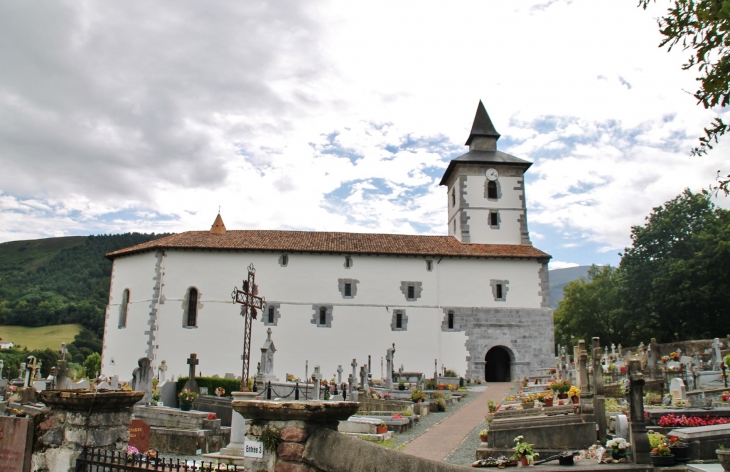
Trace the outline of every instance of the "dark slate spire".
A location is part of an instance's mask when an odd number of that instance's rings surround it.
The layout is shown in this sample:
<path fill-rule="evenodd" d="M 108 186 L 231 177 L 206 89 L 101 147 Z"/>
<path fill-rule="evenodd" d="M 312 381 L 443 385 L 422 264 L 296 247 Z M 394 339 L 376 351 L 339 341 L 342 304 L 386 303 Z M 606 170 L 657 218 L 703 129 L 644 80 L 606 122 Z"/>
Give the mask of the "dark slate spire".
<path fill-rule="evenodd" d="M 475 116 L 470 135 L 465 145 L 470 145 L 473 139 L 479 137 L 483 137 L 494 138 L 495 143 L 497 139 L 499 139 L 500 135 L 496 130 L 481 100 L 480 101 Z"/>

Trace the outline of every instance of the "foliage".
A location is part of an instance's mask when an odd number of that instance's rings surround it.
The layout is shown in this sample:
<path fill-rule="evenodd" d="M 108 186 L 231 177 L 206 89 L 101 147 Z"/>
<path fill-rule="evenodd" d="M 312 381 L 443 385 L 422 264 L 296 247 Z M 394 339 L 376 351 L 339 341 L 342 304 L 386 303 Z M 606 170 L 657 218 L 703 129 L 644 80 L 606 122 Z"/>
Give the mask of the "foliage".
<path fill-rule="evenodd" d="M 571 386 L 570 382 L 566 380 L 555 380 L 549 384 L 549 388 L 553 391 L 561 394 L 566 393 L 570 390 Z"/>
<path fill-rule="evenodd" d="M 85 370 L 88 377 L 93 377 L 97 375 L 101 370 L 101 355 L 98 353 L 93 353 L 87 357 L 83 364 Z"/>
<path fill-rule="evenodd" d="M 402 414 L 404 417 L 409 417 L 413 416 L 413 412 L 409 409 L 407 409 L 403 411 Z"/>
<path fill-rule="evenodd" d="M 662 400 L 662 396 L 658 393 L 652 392 L 648 392 L 644 397 L 644 404 L 651 405 L 656 405 L 661 404 Z"/>
<path fill-rule="evenodd" d="M 240 391 L 241 383 L 239 380 L 214 377 L 195 377 L 195 380 L 199 387 L 206 387 L 211 394 L 218 388 L 222 388 L 225 392 L 222 396 L 229 395 L 235 391 Z M 178 392 L 182 390 L 189 377 L 179 377 L 176 383 Z"/>
<path fill-rule="evenodd" d="M 650 448 L 654 448 L 665 442 L 666 438 L 665 436 L 659 433 L 651 432 L 649 432 L 648 435 L 649 440 Z"/>
<path fill-rule="evenodd" d="M 426 395 L 423 391 L 416 387 L 414 387 L 411 392 L 411 393 L 410 397 L 413 402 L 416 402 L 420 400 L 424 400 L 426 399 Z"/>
<path fill-rule="evenodd" d="M 450 369 L 446 369 L 444 373 L 444 377 L 448 377 L 453 378 L 458 377 L 458 375 L 454 370 Z"/>
<path fill-rule="evenodd" d="M 11 341 L 17 346 L 24 346 L 30 350 L 51 348 L 49 349 L 60 349 L 62 343 L 70 344 L 78 333 L 83 329 L 81 325 L 77 324 L 67 324 L 63 325 L 55 325 L 39 327 L 11 326 L 0 326 L 0 339 L 7 341 Z"/>
<path fill-rule="evenodd" d="M 660 48 L 667 45 L 669 50 L 676 46 L 681 46 L 683 50 L 691 50 L 691 55 L 682 68 L 686 71 L 697 66 L 699 87 L 693 95 L 703 107 L 707 109 L 717 106 L 724 107 L 730 104 L 730 40 L 727 36 L 730 26 L 730 0 L 674 0 L 672 7 L 668 9 L 665 16 L 658 19 L 659 31 L 664 37 L 660 44 Z M 705 136 L 699 138 L 700 144 L 692 150 L 692 155 L 701 155 L 713 148 L 712 142 L 717 143 L 719 137 L 728 132 L 728 125 L 720 118 L 715 118 L 714 122 L 704 129 Z M 729 177 L 720 183 L 720 188 L 728 193 Z M 639 5 L 646 8 L 650 0 L 639 0 Z"/>
<path fill-rule="evenodd" d="M 480 437 L 487 437 L 488 435 L 488 429 L 482 429 L 479 434 Z"/>
<path fill-rule="evenodd" d="M 23 347 L 13 347 L 15 348 L 0 351 L 0 358 L 4 363 L 4 374 L 9 378 L 16 378 L 19 376 L 21 363 L 26 362 L 29 356 L 34 356 L 41 364 L 41 377 L 47 377 L 50 373 L 50 369 L 56 366 L 56 362 L 60 359 L 60 355 L 55 351 L 49 349 L 29 351 Z"/>
<path fill-rule="evenodd" d="M 571 385 L 570 390 L 569 388 L 568 395 L 571 397 L 576 397 L 580 395 L 581 391 L 581 390 L 576 387 Z"/>
<path fill-rule="evenodd" d="M 497 411 L 499 407 L 499 404 L 491 400 L 488 400 L 488 411 L 491 413 L 493 413 Z"/>
<path fill-rule="evenodd" d="M 623 438 L 615 438 L 607 441 L 606 448 L 610 450 L 614 453 L 623 453 L 632 446 Z"/>
<path fill-rule="evenodd" d="M 443 398 L 440 398 L 436 399 L 437 406 L 437 410 L 440 412 L 445 412 L 447 409 L 447 405 L 444 399 Z"/>
<path fill-rule="evenodd" d="M 183 389 L 178 395 L 178 399 L 181 404 L 192 404 L 198 397 L 198 393 L 194 392 L 187 389 Z"/>
<path fill-rule="evenodd" d="M 598 335 L 604 343 L 637 345 L 643 340 L 654 338 L 661 343 L 684 340 L 714 338 L 718 332 L 730 332 L 730 318 L 727 307 L 730 300 L 730 278 L 725 276 L 730 270 L 730 212 L 716 207 L 706 193 L 695 194 L 686 189 L 681 195 L 652 210 L 644 226 L 634 226 L 631 231 L 632 247 L 625 249 L 619 268 L 591 266 L 588 278 L 570 282 L 564 288 L 565 297 L 555 312 L 556 342 L 567 345 L 573 344 L 575 339 L 589 339 Z"/>
<path fill-rule="evenodd" d="M 277 430 L 268 426 L 265 427 L 261 433 L 260 439 L 263 444 L 264 450 L 270 452 L 271 454 L 275 453 L 282 441 L 281 433 Z"/>
<path fill-rule="evenodd" d="M 656 456 L 666 456 L 671 455 L 671 450 L 667 444 L 662 443 L 657 446 L 651 449 L 651 455 Z"/>
<path fill-rule="evenodd" d="M 0 325 L 12 325 L 33 327 L 62 324 L 79 323 L 99 337 L 103 334 L 104 315 L 109 296 L 111 262 L 104 257 L 106 253 L 161 237 L 163 235 L 132 233 L 117 235 L 90 236 L 78 239 L 54 238 L 32 241 L 22 241 L 0 244 Z"/>

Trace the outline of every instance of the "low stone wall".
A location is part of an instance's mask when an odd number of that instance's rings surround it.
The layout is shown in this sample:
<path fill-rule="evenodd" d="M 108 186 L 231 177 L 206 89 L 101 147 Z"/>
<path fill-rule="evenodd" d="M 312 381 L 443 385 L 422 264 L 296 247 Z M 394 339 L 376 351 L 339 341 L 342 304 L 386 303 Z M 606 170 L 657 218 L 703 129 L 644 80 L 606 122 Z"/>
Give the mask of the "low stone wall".
<path fill-rule="evenodd" d="M 350 417 L 360 406 L 354 402 L 278 402 L 233 400 L 233 408 L 245 417 L 249 426 L 246 434 L 247 440 L 260 441 L 264 432 L 273 430 L 280 434 L 281 442 L 275 451 L 265 451 L 261 459 L 244 458 L 246 470 L 265 470 L 273 472 L 367 472 L 382 470 L 397 472 L 453 472 L 471 470 L 471 468 L 451 465 L 411 456 L 337 432 L 338 423 Z"/>
<path fill-rule="evenodd" d="M 367 399 L 365 398 L 359 401 L 360 407 L 357 412 L 363 413 L 364 412 L 379 411 L 402 412 L 408 410 L 413 412 L 413 402 L 408 401 L 390 400 L 383 400 Z"/>

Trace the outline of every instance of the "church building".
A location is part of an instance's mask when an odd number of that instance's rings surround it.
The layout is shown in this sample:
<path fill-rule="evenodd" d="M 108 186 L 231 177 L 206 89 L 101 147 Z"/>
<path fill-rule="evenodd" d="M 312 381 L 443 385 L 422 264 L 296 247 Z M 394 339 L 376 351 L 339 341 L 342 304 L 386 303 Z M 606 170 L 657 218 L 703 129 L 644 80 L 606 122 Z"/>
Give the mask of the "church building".
<path fill-rule="evenodd" d="M 268 328 L 277 348 L 274 374 L 283 381 L 287 372 L 301 378 L 319 364 L 324 378 L 331 378 L 341 364 L 347 378 L 353 358 L 362 366 L 371 355 L 373 378 L 385 377 L 383 359 L 395 342 L 394 367 L 432 377 L 435 369 L 449 368 L 464 377 L 492 381 L 516 380 L 554 365 L 553 316 L 549 301 L 548 255 L 533 246 L 528 232 L 524 174 L 532 163 L 497 150 L 499 136 L 480 101 L 467 144 L 469 151 L 450 162 L 439 184 L 444 186 L 448 236 L 226 229 L 220 213 L 209 231 L 187 231 L 106 254 L 113 263 L 109 304 L 106 311 L 102 369 L 104 375 L 130 376 L 140 357 L 149 357 L 156 368 L 164 359 L 168 367 L 167 377 L 188 375 L 186 360 L 193 351 L 197 354 L 199 375 L 241 374 L 244 328 L 241 306 L 232 303 L 231 293 L 247 276 L 247 266 L 254 264 L 259 295 L 266 298 L 267 307 L 253 320 L 251 370 L 254 375 L 260 347 L 266 342 Z"/>

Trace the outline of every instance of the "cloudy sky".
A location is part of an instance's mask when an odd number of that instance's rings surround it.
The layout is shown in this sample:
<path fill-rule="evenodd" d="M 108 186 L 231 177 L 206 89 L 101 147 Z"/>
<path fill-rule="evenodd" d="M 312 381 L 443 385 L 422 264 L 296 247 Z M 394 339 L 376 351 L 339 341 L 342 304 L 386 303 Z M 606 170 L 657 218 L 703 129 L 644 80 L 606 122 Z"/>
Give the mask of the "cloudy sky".
<path fill-rule="evenodd" d="M 680 70 L 687 53 L 657 48 L 661 38 L 655 20 L 669 5 L 661 0 L 645 12 L 632 0 L 513 0 L 461 2 L 194 1 L 74 1 L 0 2 L 0 242 L 44 237 L 140 231 L 169 232 L 209 229 L 219 208 L 229 229 L 287 229 L 428 234 L 446 234 L 446 191 L 437 185 L 449 160 L 461 154 L 480 98 L 502 136 L 499 149 L 534 162 L 527 177 L 528 217 L 533 243 L 554 256 L 552 268 L 574 264 L 617 263 L 619 250 L 630 243 L 630 229 L 656 207 L 688 187 L 697 191 L 711 184 L 718 169 L 728 170 L 728 142 L 707 157 L 691 158 L 688 153 L 707 122 L 728 110 L 703 110 L 693 100 L 694 73 Z"/>

